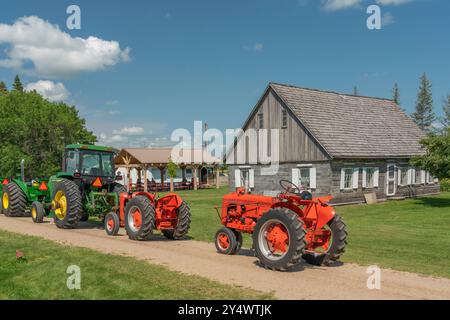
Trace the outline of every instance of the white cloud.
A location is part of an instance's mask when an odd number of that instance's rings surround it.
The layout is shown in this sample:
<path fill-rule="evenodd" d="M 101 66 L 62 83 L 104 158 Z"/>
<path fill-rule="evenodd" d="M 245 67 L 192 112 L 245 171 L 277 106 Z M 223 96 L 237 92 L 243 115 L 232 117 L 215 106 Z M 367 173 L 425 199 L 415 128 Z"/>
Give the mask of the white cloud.
<path fill-rule="evenodd" d="M 61 82 L 56 83 L 51 81 L 41 80 L 36 82 L 27 84 L 25 87 L 25 91 L 31 91 L 35 90 L 45 98 L 50 101 L 56 102 L 60 102 L 65 100 L 69 97 L 70 93 Z"/>
<path fill-rule="evenodd" d="M 243 47 L 244 50 L 249 51 L 262 52 L 264 48 L 264 45 L 261 43 L 256 43 L 252 45 L 247 45 Z"/>
<path fill-rule="evenodd" d="M 324 9 L 328 11 L 336 11 L 350 8 L 357 7 L 361 4 L 361 0 L 323 0 L 322 3 Z"/>
<path fill-rule="evenodd" d="M 387 26 L 393 24 L 395 22 L 395 18 L 394 17 L 390 12 L 385 12 L 387 13 L 383 14 L 381 21 L 382 21 L 382 26 Z"/>
<path fill-rule="evenodd" d="M 108 100 L 107 102 L 106 100 L 106 105 L 111 106 L 116 105 L 120 102 L 117 100 Z"/>
<path fill-rule="evenodd" d="M 130 60 L 130 48 L 121 49 L 118 41 L 108 41 L 92 36 L 85 39 L 78 37 L 73 37 L 67 33 L 60 30 L 58 26 L 50 23 L 36 16 L 18 18 L 12 25 L 0 24 L 0 44 L 9 44 L 9 48 L 5 52 L 5 57 L 0 60 L 0 66 L 8 68 L 23 69 L 28 72 L 39 76 L 52 78 L 77 74 L 83 72 L 90 72 L 107 69 L 121 62 L 126 62 Z M 25 69 L 30 61 L 34 67 Z"/>
<path fill-rule="evenodd" d="M 144 134 L 144 130 L 142 127 L 138 127 L 134 126 L 132 127 L 125 127 L 119 130 L 113 130 L 113 134 L 118 135 L 128 135 L 126 136 L 140 135 Z"/>
<path fill-rule="evenodd" d="M 377 4 L 384 5 L 399 5 L 407 3 L 412 1 L 414 0 L 376 0 Z"/>
<path fill-rule="evenodd" d="M 112 110 L 107 113 L 110 115 L 119 115 L 122 113 L 118 110 Z"/>

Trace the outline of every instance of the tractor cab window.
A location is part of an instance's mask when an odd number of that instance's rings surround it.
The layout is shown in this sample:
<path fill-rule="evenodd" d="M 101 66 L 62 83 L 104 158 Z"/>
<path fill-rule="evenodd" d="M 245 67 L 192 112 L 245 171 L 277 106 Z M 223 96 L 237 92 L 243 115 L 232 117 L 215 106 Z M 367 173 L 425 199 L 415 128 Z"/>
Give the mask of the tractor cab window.
<path fill-rule="evenodd" d="M 73 150 L 71 150 L 67 152 L 66 162 L 65 167 L 65 171 L 69 173 L 73 173 L 77 171 L 78 170 L 79 158 L 79 153 Z"/>
<path fill-rule="evenodd" d="M 82 175 L 111 177 L 114 176 L 113 156 L 111 153 L 88 151 L 84 151 L 82 154 L 81 173 Z"/>

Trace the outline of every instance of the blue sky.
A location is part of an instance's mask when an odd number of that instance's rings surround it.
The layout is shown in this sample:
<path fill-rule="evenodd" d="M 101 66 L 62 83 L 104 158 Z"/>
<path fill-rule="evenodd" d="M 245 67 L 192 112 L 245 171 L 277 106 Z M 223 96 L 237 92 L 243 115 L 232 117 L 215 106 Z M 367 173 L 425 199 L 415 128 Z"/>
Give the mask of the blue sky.
<path fill-rule="evenodd" d="M 77 106 L 91 128 L 105 143 L 118 146 L 129 145 L 147 146 L 167 144 L 171 131 L 176 128 L 193 129 L 193 120 L 201 120 L 218 129 L 235 128 L 240 126 L 270 81 L 348 93 L 357 85 L 361 95 L 391 97 L 392 84 L 399 82 L 402 106 L 410 113 L 414 108 L 420 75 L 425 71 L 432 81 L 436 114 L 442 114 L 442 99 L 450 93 L 449 32 L 450 1 L 441 0 L 319 0 L 141 1 L 27 1 L 17 0 L 4 3 L 0 13 L 0 62 L 0 79 L 10 84 L 15 74 L 19 72 L 25 84 L 33 88 L 49 81 L 64 100 Z M 106 55 L 90 59 L 91 50 L 68 61 L 76 36 L 85 39 L 93 37 L 106 41 L 99 46 L 109 46 L 112 41 L 117 42 Z M 42 39 L 53 36 L 55 25 L 59 26 L 59 35 L 66 33 L 68 39 L 63 52 L 52 59 L 36 58 L 35 47 L 44 46 Z M 367 6 L 379 2 L 385 20 L 382 30 L 367 30 Z M 68 30 L 66 26 L 66 9 L 72 3 L 81 7 L 81 30 Z M 19 17 L 38 17 L 21 37 L 12 28 Z M 47 29 L 32 26 L 42 20 L 49 22 Z M 22 57 L 21 46 L 26 43 L 29 56 Z"/>

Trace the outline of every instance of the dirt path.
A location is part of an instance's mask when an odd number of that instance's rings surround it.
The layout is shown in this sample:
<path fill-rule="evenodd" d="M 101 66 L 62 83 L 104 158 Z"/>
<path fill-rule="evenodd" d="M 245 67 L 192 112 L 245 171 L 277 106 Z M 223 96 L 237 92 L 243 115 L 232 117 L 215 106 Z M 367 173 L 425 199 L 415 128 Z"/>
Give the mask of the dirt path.
<path fill-rule="evenodd" d="M 334 267 L 313 267 L 301 263 L 298 268 L 292 272 L 274 272 L 260 268 L 256 263 L 257 259 L 248 251 L 244 250 L 238 256 L 225 256 L 217 254 L 213 244 L 196 241 L 167 241 L 157 235 L 153 241 L 145 242 L 137 242 L 128 240 L 127 236 L 110 237 L 106 236 L 105 232 L 89 224 L 81 224 L 79 229 L 73 230 L 61 230 L 56 228 L 53 223 L 33 224 L 30 218 L 10 218 L 0 215 L 0 229 L 23 234 L 37 236 L 75 246 L 89 248 L 105 253 L 120 254 L 131 256 L 158 264 L 166 265 L 172 270 L 203 276 L 227 284 L 232 284 L 256 289 L 265 292 L 274 292 L 279 299 L 450 299 L 450 279 L 441 279 L 421 276 L 415 274 L 382 269 L 381 280 L 381 290 L 368 290 L 366 284 L 367 279 L 366 268 L 351 264 L 347 264 Z"/>

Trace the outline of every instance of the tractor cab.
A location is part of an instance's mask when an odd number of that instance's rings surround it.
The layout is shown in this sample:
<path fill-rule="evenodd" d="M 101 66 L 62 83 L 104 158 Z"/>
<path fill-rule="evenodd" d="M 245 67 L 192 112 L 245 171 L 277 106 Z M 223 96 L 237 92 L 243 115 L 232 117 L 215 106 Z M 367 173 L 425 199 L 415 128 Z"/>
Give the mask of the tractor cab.
<path fill-rule="evenodd" d="M 62 167 L 64 173 L 87 182 L 93 182 L 99 179 L 105 184 L 112 183 L 115 179 L 114 150 L 109 147 L 105 147 L 89 145 L 68 145 L 65 149 Z"/>

